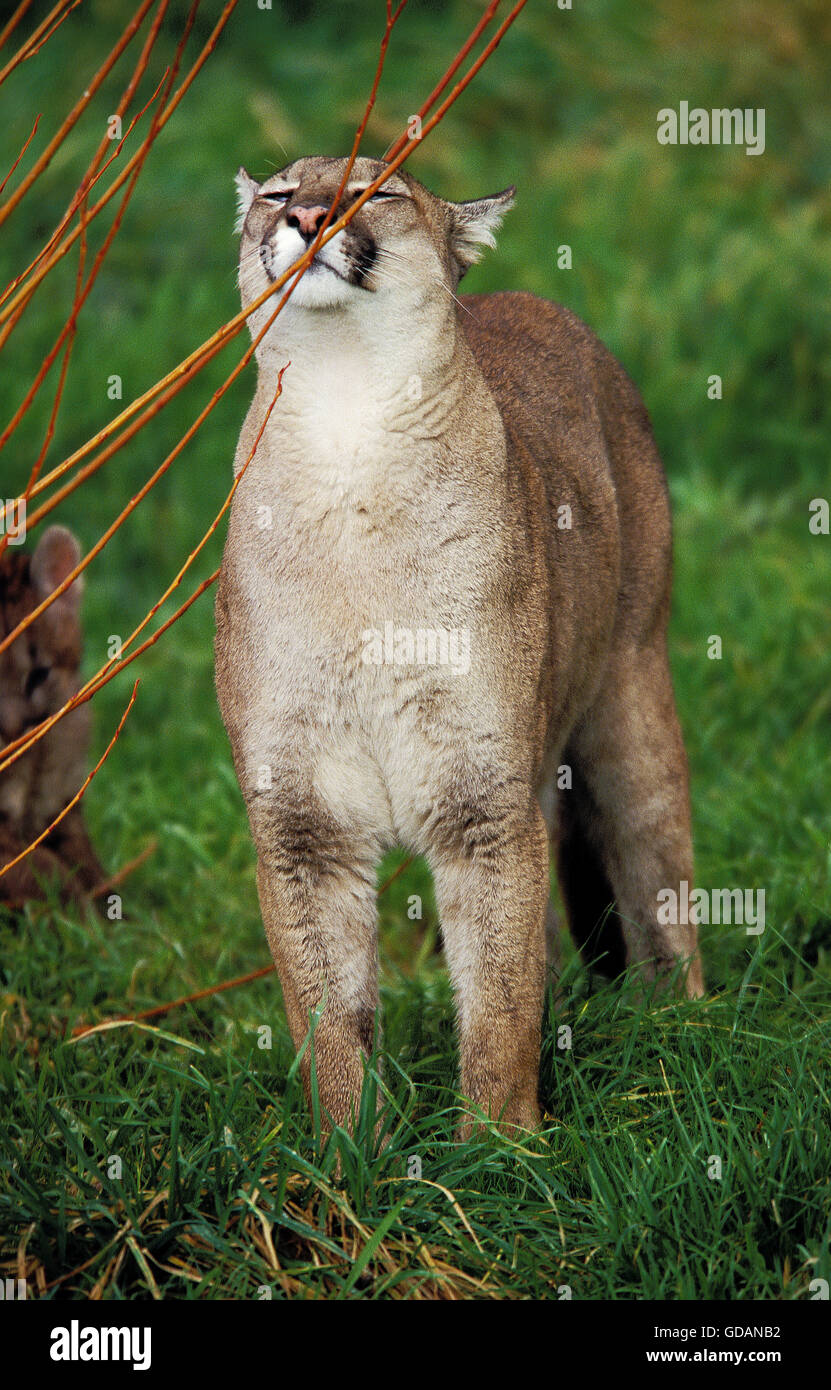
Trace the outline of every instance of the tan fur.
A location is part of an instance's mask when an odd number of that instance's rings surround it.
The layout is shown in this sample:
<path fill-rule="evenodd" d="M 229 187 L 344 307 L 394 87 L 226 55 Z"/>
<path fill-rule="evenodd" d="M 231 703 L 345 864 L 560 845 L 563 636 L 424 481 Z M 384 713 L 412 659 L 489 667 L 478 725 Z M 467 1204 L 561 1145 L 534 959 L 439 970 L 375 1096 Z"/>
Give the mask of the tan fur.
<path fill-rule="evenodd" d="M 641 961 L 647 978 L 687 959 L 686 993 L 703 992 L 694 929 L 657 925 L 658 890 L 693 878 L 686 763 L 675 712 L 665 644 L 670 592 L 671 540 L 667 490 L 644 406 L 621 367 L 569 311 L 525 293 L 455 298 L 454 290 L 512 200 L 512 191 L 470 204 L 448 204 L 400 171 L 388 185 L 401 196 L 370 202 L 326 248 L 258 349 L 259 383 L 237 447 L 237 472 L 249 455 L 285 361 L 283 393 L 234 500 L 217 600 L 216 684 L 256 847 L 261 905 L 295 1043 L 300 1047 L 316 1009 L 315 1054 L 321 1103 L 335 1121 L 346 1121 L 358 1095 L 377 1013 L 375 871 L 380 854 L 397 842 L 427 856 L 433 870 L 447 958 L 457 995 L 463 1094 L 508 1125 L 538 1122 L 537 1078 L 544 977 L 549 837 L 559 843 L 561 879 L 575 936 L 610 967 Z M 335 192 L 345 162 L 308 157 L 258 186 L 240 173 L 241 286 L 244 305 L 298 257 Z M 469 632 L 470 667 L 366 662 L 366 634 L 386 624 Z M 551 784 L 562 763 L 573 767 L 573 790 L 559 794 L 559 832 Z M 359 160 L 345 201 L 381 171 L 379 162 Z M 275 301 L 250 316 L 252 331 L 261 328 Z M 563 505 L 572 510 L 571 530 L 557 526 Z"/>
<path fill-rule="evenodd" d="M 78 690 L 82 638 L 79 609 L 82 586 L 78 580 L 0 655 L 0 749 L 56 711 Z M 70 801 L 86 777 L 89 730 L 88 706 L 82 706 L 67 716 L 0 776 L 0 865 L 10 862 L 51 823 Z M 19 904 L 30 898 L 42 898 L 49 882 L 56 882 L 64 896 L 77 896 L 105 877 L 86 831 L 81 809 L 77 806 L 45 840 L 18 865 L 0 877 L 0 903 Z M 73 569 L 81 553 L 73 536 L 61 526 L 47 528 L 32 555 L 9 545 L 0 560 L 0 638 L 5 638 Z"/>

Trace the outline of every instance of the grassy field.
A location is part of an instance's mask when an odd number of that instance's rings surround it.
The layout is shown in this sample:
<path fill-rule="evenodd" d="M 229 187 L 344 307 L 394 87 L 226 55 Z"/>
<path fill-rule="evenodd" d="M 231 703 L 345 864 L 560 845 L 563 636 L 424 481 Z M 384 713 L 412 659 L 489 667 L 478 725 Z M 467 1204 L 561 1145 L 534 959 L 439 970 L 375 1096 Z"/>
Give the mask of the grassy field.
<path fill-rule="evenodd" d="M 469 289 L 526 288 L 568 304 L 605 339 L 640 386 L 652 415 L 675 502 L 676 583 L 671 645 L 679 707 L 690 757 L 699 884 L 766 890 L 767 929 L 703 928 L 708 1000 L 645 1010 L 627 983 L 597 984 L 567 949 L 565 1010 L 545 1030 L 542 1077 L 546 1130 L 523 1146 L 495 1136 L 459 1147 L 451 1141 L 457 1103 L 451 1002 L 427 868 L 416 862 L 380 898 L 387 1146 L 377 1155 L 368 1123 L 321 1152 L 303 1105 L 274 975 L 171 1014 L 67 1042 L 68 1027 L 155 1005 L 268 964 L 245 816 L 213 692 L 210 594 L 132 670 L 143 678 L 129 725 L 85 802 L 102 861 L 113 871 L 157 838 L 158 849 L 124 885 L 122 922 L 48 908 L 1 920 L 0 1035 L 0 1266 L 11 1275 L 24 1263 L 32 1292 L 85 1298 L 366 1298 L 808 1299 L 812 1279 L 831 1279 L 831 1138 L 828 1121 L 831 1008 L 831 807 L 829 803 L 831 537 L 808 532 L 810 499 L 829 496 L 831 204 L 829 17 L 819 0 L 647 5 L 601 0 L 564 12 L 532 0 L 490 64 L 413 161 L 412 171 L 446 197 L 476 197 L 516 182 L 519 196 L 496 251 L 468 277 Z M 269 12 L 245 5 L 155 150 L 82 321 L 50 465 L 79 445 L 117 410 L 105 388 L 116 372 L 130 401 L 236 310 L 232 177 L 240 162 L 259 177 L 301 153 L 346 151 L 373 71 L 384 6 L 278 4 Z M 110 634 L 128 634 L 168 583 L 225 498 L 238 426 L 254 384 L 245 377 L 90 573 L 86 665 L 99 666 Z M 130 7 L 112 0 L 87 1 L 10 85 L 12 117 L 0 128 L 0 168 L 11 165 L 39 110 L 46 135 L 100 59 Z M 482 7 L 414 2 L 397 29 L 366 150 L 378 154 L 423 100 Z M 88 548 L 173 444 L 237 359 L 232 348 L 60 512 Z M 111 82 L 2 235 L 4 284 L 53 226 L 116 98 Z M 735 148 L 658 146 L 655 112 L 680 102 L 767 109 L 767 150 L 756 159 Z M 61 322 L 75 269 L 70 264 L 11 339 L 0 378 L 0 425 L 12 414 Z M 21 488 L 48 417 L 48 392 L 2 457 L 3 495 Z M 130 692 L 126 676 L 96 699 L 96 754 L 103 750 Z M 424 920 L 407 920 L 407 894 L 424 895 Z M 219 537 L 197 568 L 201 579 L 219 563 Z M 723 400 L 707 399 L 710 375 L 723 377 Z M 561 244 L 572 246 L 573 269 L 556 268 Z M 707 659 L 711 635 L 722 637 L 722 660 Z M 402 856 L 378 868 L 381 883 Z"/>

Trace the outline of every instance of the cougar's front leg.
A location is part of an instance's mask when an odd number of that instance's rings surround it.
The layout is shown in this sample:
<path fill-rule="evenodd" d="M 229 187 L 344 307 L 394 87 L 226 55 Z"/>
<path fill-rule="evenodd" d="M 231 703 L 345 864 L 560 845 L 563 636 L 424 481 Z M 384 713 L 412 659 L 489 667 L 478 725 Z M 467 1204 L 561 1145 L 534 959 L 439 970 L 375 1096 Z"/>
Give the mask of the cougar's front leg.
<path fill-rule="evenodd" d="M 313 1016 L 318 1015 L 312 1039 L 306 1046 L 300 1064 L 306 1096 L 311 1105 L 311 1069 L 314 1062 L 323 1122 L 349 1126 L 358 1109 L 364 1074 L 363 1059 L 371 1053 L 378 1000 L 375 883 L 374 861 L 357 839 L 312 797 L 275 792 L 262 792 L 249 799 L 249 814 L 258 854 L 257 883 L 266 934 L 282 986 L 288 1022 L 296 1049 L 305 1042 Z"/>
<path fill-rule="evenodd" d="M 509 1131 L 513 1126 L 532 1130 L 540 1121 L 537 1095 L 541 1024 L 545 975 L 545 912 L 549 894 L 547 830 L 536 798 L 530 791 L 520 807 L 506 802 L 503 791 L 484 789 L 471 795 L 442 797 L 435 810 L 432 863 L 447 958 L 456 993 L 461 1057 L 461 1089 L 465 1096 Z M 465 1138 L 474 1126 L 469 1121 L 461 1131 Z"/>

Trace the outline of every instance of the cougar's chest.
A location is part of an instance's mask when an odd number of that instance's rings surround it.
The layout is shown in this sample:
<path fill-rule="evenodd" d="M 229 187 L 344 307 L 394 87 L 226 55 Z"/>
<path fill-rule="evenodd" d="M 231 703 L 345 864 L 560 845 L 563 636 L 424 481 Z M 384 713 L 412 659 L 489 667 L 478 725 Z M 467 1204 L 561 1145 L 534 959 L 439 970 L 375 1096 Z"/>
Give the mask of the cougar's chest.
<path fill-rule="evenodd" d="M 336 730 L 354 721 L 373 739 L 389 721 L 401 722 L 403 712 L 419 709 L 419 694 L 452 677 L 453 686 L 468 667 L 475 602 L 471 590 L 472 552 L 487 552 L 453 516 L 455 507 L 437 506 L 414 479 L 413 455 L 373 452 L 356 439 L 352 454 L 322 452 L 288 477 L 282 469 L 283 487 L 264 487 L 254 474 L 243 479 L 234 507 L 228 544 L 238 579 L 236 600 L 228 607 L 236 654 L 249 673 L 249 684 L 269 691 L 271 707 L 278 718 L 303 717 Z M 464 559 L 446 543 L 454 527 L 464 532 Z"/>
<path fill-rule="evenodd" d="M 234 569 L 234 593 L 226 608 L 233 665 L 284 730 L 297 718 L 341 741 L 346 727 L 360 728 L 367 745 L 378 746 L 391 723 L 404 736 L 408 723 L 427 708 L 436 711 L 487 676 L 479 634 L 493 604 L 494 575 L 505 562 L 490 487 L 476 464 L 483 452 L 480 439 L 467 440 L 458 425 L 459 405 L 440 393 L 409 399 L 405 378 L 392 380 L 379 360 L 369 364 L 350 357 L 347 366 L 316 358 L 313 371 L 298 356 L 284 380 L 284 392 L 263 437 L 261 453 L 243 477 L 234 501 L 226 557 Z M 239 468 L 254 441 L 264 408 L 262 395 L 252 406 L 236 457 Z M 478 667 L 469 654 L 478 642 Z"/>

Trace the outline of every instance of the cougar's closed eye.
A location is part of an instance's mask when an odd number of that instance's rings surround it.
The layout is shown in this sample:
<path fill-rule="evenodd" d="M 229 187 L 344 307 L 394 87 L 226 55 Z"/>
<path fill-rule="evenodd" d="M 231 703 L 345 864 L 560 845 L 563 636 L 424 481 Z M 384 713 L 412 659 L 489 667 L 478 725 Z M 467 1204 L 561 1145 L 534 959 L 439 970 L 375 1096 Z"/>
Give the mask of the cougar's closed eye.
<path fill-rule="evenodd" d="M 373 201 L 385 199 L 402 199 L 409 196 L 403 193 L 383 188 L 378 188 L 370 197 L 367 201 Z M 357 188 L 352 190 L 353 200 L 359 197 L 367 190 L 364 188 Z"/>

